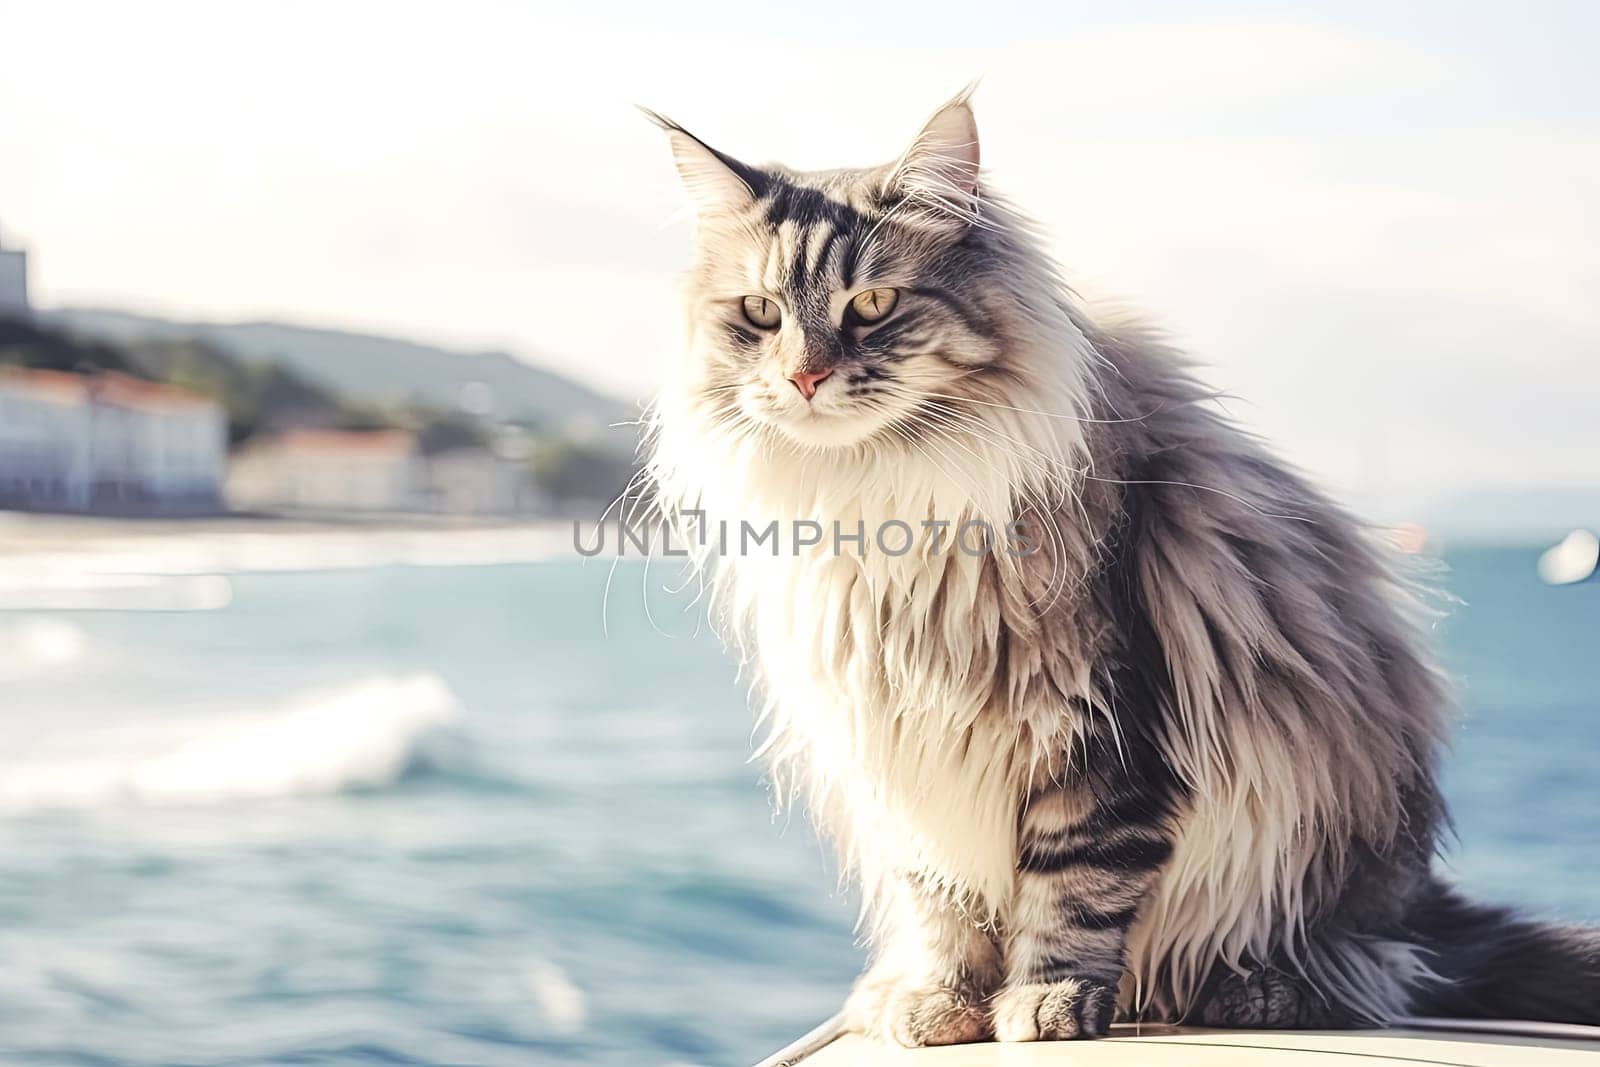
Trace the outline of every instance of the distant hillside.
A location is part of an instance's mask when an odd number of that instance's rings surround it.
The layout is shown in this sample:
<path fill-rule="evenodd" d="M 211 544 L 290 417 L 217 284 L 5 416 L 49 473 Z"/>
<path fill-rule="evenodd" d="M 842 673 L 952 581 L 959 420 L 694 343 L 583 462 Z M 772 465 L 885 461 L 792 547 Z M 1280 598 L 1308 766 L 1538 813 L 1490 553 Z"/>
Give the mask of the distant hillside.
<path fill-rule="evenodd" d="M 363 415 L 350 409 L 340 398 L 279 364 L 242 362 L 216 346 L 191 337 L 114 341 L 32 321 L 0 317 L 0 365 L 89 374 L 106 370 L 180 386 L 217 399 L 227 414 L 231 442 L 237 443 L 260 431 L 307 425 L 340 428 L 367 428 Z"/>
<path fill-rule="evenodd" d="M 267 322 L 227 323 L 181 322 L 106 309 L 68 308 L 39 312 L 42 319 L 82 334 L 125 344 L 146 341 L 195 340 L 217 346 L 246 364 L 277 363 L 352 401 L 380 404 L 418 404 L 453 409 L 470 383 L 483 383 L 492 393 L 494 418 L 527 422 L 551 430 L 599 430 L 613 422 L 633 416 L 625 403 L 550 371 L 526 364 L 504 353 L 470 353 L 438 348 L 401 339 Z"/>

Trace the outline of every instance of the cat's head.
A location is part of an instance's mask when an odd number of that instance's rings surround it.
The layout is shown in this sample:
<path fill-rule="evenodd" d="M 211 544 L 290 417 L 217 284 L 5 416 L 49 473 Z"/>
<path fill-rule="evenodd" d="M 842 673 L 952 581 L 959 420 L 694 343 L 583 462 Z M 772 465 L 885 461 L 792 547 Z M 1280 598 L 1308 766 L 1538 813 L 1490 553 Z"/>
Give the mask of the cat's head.
<path fill-rule="evenodd" d="M 673 387 L 692 396 L 703 414 L 729 428 L 808 449 L 846 448 L 898 436 L 931 413 L 994 392 L 995 379 L 1019 373 L 1008 353 L 1057 310 L 1036 277 L 1017 278 L 1021 250 L 1015 234 L 999 222 L 1002 209 L 981 189 L 978 131 L 965 94 L 939 109 L 895 162 L 871 168 L 800 173 L 777 165 L 753 166 L 711 147 L 671 121 L 652 115 L 668 133 L 677 166 L 697 213 L 696 257 L 689 279 L 690 361 Z"/>

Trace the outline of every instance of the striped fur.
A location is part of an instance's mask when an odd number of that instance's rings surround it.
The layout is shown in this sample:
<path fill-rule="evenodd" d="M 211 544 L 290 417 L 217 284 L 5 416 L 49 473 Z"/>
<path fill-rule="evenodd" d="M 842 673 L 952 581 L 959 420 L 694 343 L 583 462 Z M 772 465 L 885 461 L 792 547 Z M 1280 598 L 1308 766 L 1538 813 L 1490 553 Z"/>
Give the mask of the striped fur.
<path fill-rule="evenodd" d="M 1501 990 L 1519 978 L 1468 973 L 1486 964 L 1426 918 L 1448 902 L 1429 865 L 1444 814 L 1434 778 L 1449 696 L 1424 637 L 1428 618 L 1409 579 L 1379 540 L 1219 414 L 1180 357 L 1134 320 L 1089 316 L 1061 283 L 1029 224 L 979 182 L 976 126 L 964 98 L 939 111 L 904 157 L 883 168 L 805 174 L 733 161 L 663 119 L 699 216 L 697 257 L 688 282 L 689 344 L 654 408 L 650 470 L 668 512 L 733 524 L 816 520 L 872 530 L 886 521 L 1021 523 L 1038 552 L 976 556 L 922 545 L 905 555 L 831 544 L 702 561 L 716 588 L 716 614 L 753 666 L 768 733 L 763 748 L 783 797 L 800 794 L 861 885 L 873 962 L 850 1002 L 856 1026 L 909 1045 L 1102 1033 L 1113 1013 L 1255 1025 L 1330 1025 L 1381 1020 L 1449 1001 L 1448 990 Z M 1509 939 L 1494 961 L 1562 967 L 1571 991 L 1546 1016 L 1582 1016 L 1561 1004 L 1600 1003 L 1600 969 L 1584 935 L 1539 933 L 1535 952 L 1492 915 L 1478 921 Z M 850 318 L 851 295 L 871 286 L 898 290 L 895 313 L 870 328 Z M 780 328 L 756 328 L 739 310 L 750 294 L 782 307 Z M 785 378 L 832 370 L 808 402 Z M 1483 993 L 1475 1011 L 1507 1001 Z"/>

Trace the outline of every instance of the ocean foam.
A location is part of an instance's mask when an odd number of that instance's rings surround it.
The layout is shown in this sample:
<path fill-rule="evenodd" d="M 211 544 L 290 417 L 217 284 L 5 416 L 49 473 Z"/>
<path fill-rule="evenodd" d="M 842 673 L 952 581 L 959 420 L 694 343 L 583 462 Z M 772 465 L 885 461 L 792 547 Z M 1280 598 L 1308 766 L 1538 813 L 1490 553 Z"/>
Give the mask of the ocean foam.
<path fill-rule="evenodd" d="M 534 958 L 525 962 L 523 969 L 523 977 L 529 992 L 552 1028 L 561 1033 L 574 1033 L 581 1030 L 588 1016 L 587 999 L 582 991 L 559 966 L 548 960 Z"/>
<path fill-rule="evenodd" d="M 53 618 L 24 616 L 13 621 L 0 621 L 0 680 L 9 680 L 48 672 L 70 666 L 82 660 L 88 647 L 88 638 L 82 627 L 67 621 Z"/>
<path fill-rule="evenodd" d="M 145 803 L 172 804 L 256 800 L 331 793 L 391 785 L 428 758 L 429 746 L 460 719 L 460 706 L 446 684 L 434 674 L 368 677 L 334 688 L 305 693 L 272 709 L 161 719 L 94 731 L 49 754 L 13 754 L 0 769 L 0 810 L 16 811 Z"/>

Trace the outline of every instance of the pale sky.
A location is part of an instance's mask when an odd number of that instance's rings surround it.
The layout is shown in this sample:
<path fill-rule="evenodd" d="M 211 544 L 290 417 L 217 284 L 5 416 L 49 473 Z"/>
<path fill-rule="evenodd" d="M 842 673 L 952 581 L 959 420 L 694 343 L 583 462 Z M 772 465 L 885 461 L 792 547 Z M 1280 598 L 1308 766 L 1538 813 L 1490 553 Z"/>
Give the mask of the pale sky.
<path fill-rule="evenodd" d="M 895 155 L 934 106 L 974 77 L 988 182 L 1040 216 L 1078 289 L 1142 307 L 1205 363 L 1212 383 L 1242 398 L 1234 412 L 1334 487 L 1379 500 L 1463 487 L 1600 482 L 1600 73 L 1600 19 L 1583 4 L 1216 4 L 1205 15 L 1184 4 L 785 5 L 612 3 L 568 10 L 512 4 L 109 4 L 0 2 L 0 236 L 34 251 L 34 295 L 42 305 L 93 304 L 205 319 L 269 317 L 509 350 L 632 399 L 649 393 L 680 330 L 674 289 L 691 234 L 664 142 L 630 105 L 649 104 L 735 156 L 813 166 L 877 163 Z"/>

